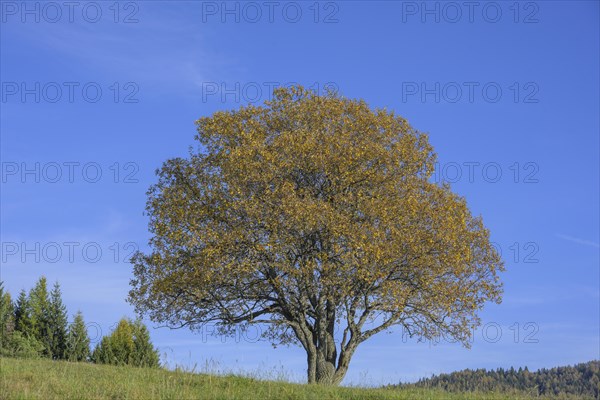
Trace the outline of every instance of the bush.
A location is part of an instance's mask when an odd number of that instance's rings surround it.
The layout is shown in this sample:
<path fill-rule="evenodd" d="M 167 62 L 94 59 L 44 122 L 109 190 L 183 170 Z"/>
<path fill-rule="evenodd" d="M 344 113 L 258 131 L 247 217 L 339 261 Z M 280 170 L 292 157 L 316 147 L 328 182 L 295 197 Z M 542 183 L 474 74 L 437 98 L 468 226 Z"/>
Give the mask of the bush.
<path fill-rule="evenodd" d="M 19 331 L 15 331 L 7 338 L 6 345 L 0 349 L 1 356 L 25 358 L 37 358 L 43 355 L 45 348 L 44 344 L 39 341 L 34 337 L 25 335 Z"/>

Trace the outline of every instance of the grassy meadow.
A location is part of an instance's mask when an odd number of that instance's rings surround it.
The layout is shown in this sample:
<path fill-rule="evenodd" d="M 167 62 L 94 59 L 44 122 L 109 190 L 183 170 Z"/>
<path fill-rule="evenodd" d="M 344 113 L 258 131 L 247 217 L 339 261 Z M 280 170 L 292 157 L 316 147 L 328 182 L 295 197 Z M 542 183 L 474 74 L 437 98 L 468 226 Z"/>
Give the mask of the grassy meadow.
<path fill-rule="evenodd" d="M 529 398 L 519 395 L 468 393 L 454 394 L 435 390 L 407 388 L 402 389 L 329 387 L 260 380 L 236 376 L 221 376 L 157 369 L 113 366 L 38 359 L 25 359 L 3 358 L 0 361 L 0 399 L 178 399 L 312 399 L 468 399 L 524 399 Z"/>

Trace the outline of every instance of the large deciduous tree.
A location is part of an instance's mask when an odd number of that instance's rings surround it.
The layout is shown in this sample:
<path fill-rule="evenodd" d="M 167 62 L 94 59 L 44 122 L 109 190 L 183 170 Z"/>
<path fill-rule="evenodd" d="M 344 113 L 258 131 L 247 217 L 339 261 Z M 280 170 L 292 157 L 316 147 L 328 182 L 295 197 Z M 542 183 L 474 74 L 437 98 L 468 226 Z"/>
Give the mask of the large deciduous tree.
<path fill-rule="evenodd" d="M 226 333 L 238 325 L 265 324 L 263 334 L 275 344 L 296 342 L 307 352 L 309 383 L 340 384 L 358 345 L 379 332 L 398 326 L 417 337 L 430 338 L 443 334 L 467 345 L 470 334 L 479 321 L 477 314 L 486 301 L 501 301 L 501 285 L 497 273 L 504 268 L 480 217 L 472 216 L 464 199 L 431 179 L 436 157 L 426 135 L 413 129 L 405 119 L 385 110 L 371 110 L 365 102 L 347 99 L 332 93 L 320 96 L 300 87 L 276 89 L 273 99 L 260 106 L 247 106 L 235 111 L 223 111 L 197 121 L 199 147 L 191 148 L 189 157 L 169 159 L 158 172 L 158 181 L 148 192 L 147 211 L 150 217 L 151 252 L 134 256 L 134 277 L 129 299 L 139 312 L 164 325 L 196 329 L 209 322 L 217 323 Z"/>

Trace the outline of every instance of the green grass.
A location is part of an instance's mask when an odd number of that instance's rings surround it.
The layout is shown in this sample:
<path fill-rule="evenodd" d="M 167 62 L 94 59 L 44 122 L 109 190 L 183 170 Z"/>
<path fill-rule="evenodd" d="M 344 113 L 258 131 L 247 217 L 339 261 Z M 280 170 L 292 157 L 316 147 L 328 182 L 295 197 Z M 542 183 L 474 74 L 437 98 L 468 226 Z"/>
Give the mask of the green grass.
<path fill-rule="evenodd" d="M 3 358 L 0 361 L 0 399 L 184 399 L 319 399 L 456 399 L 526 399 L 515 395 L 471 393 L 454 394 L 424 389 L 375 389 L 336 387 L 327 387 L 258 380 L 234 376 L 218 376 L 166 370 L 100 365 L 59 361 Z"/>

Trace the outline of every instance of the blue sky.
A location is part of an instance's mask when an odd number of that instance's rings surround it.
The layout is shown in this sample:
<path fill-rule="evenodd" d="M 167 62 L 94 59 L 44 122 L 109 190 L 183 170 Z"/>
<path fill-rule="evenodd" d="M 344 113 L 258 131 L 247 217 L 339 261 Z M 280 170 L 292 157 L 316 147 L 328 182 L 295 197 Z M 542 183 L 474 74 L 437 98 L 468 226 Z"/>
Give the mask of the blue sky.
<path fill-rule="evenodd" d="M 271 86 L 298 83 L 321 91 L 330 86 L 348 97 L 365 99 L 370 105 L 396 111 L 421 131 L 428 132 L 439 157 L 438 178 L 451 182 L 454 190 L 466 197 L 474 214 L 481 214 L 506 262 L 504 302 L 488 306 L 482 314 L 483 328 L 476 331 L 470 351 L 450 342 L 424 343 L 403 339 L 402 332 L 378 335 L 358 348 L 345 384 L 378 384 L 412 380 L 435 373 L 467 368 L 525 366 L 533 369 L 600 359 L 599 192 L 599 5 L 598 1 L 474 2 L 471 9 L 462 2 L 228 2 L 156 1 L 122 2 L 80 2 L 70 8 L 62 2 L 1 1 L 1 134 L 2 180 L 1 203 L 2 279 L 11 293 L 30 288 L 41 274 L 60 282 L 69 311 L 82 310 L 94 337 L 98 329 L 105 335 L 121 316 L 134 316 L 125 299 L 132 270 L 125 260 L 134 248 L 147 249 L 147 220 L 143 213 L 146 189 L 155 181 L 154 172 L 167 158 L 186 155 L 195 133 L 194 120 L 215 112 L 269 99 Z M 230 372 L 283 370 L 290 379 L 304 380 L 305 356 L 299 348 L 272 348 L 269 343 L 253 340 L 255 332 L 236 339 L 162 328 L 152 330 L 152 337 L 170 365 L 205 366 Z"/>

